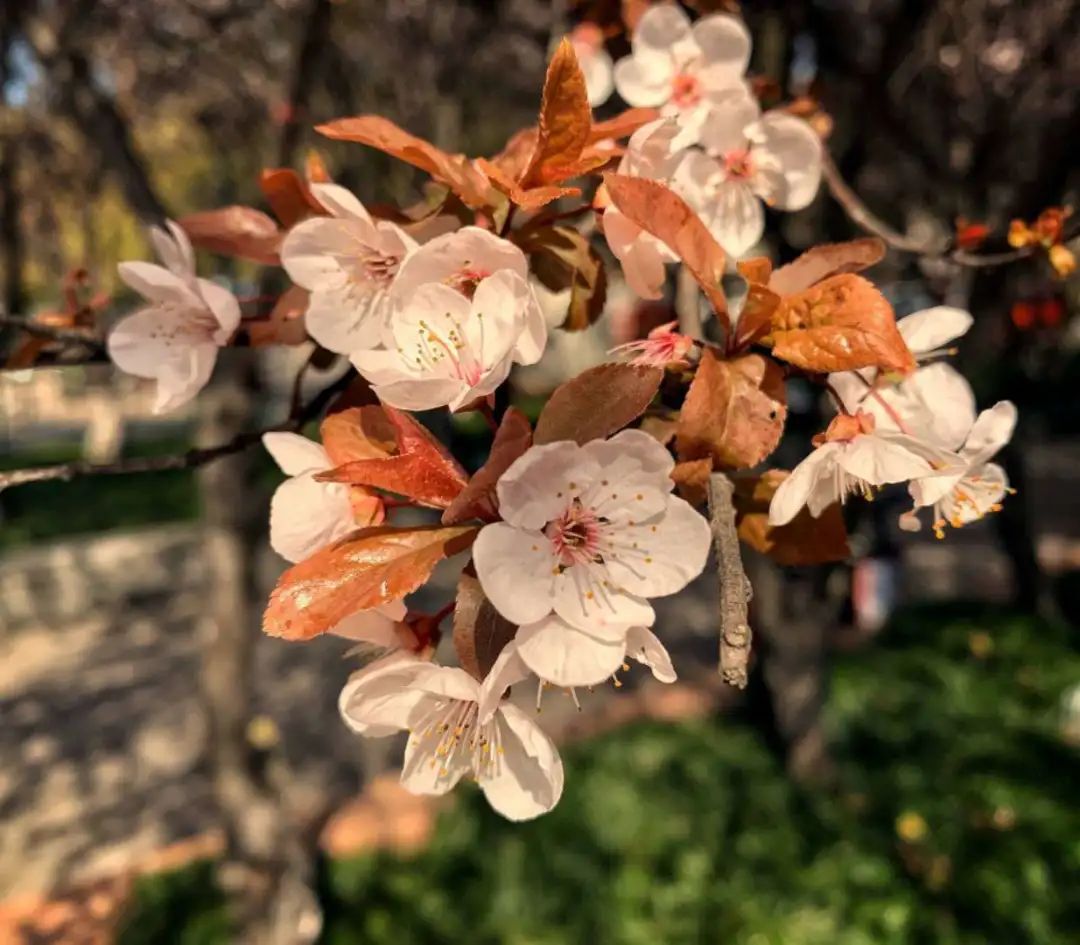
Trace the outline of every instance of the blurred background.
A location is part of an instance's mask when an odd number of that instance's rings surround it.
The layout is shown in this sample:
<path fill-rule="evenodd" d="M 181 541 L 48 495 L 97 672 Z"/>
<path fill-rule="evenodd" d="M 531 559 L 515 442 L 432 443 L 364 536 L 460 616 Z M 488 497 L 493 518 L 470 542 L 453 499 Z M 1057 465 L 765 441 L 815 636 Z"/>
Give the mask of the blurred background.
<path fill-rule="evenodd" d="M 564 743 L 568 789 L 555 812 L 525 827 L 500 821 L 471 789 L 435 806 L 400 792 L 392 771 L 399 745 L 353 739 L 337 717 L 336 696 L 352 665 L 336 638 L 298 645 L 261 637 L 258 617 L 283 563 L 266 545 L 268 497 L 280 476 L 259 449 L 193 469 L 35 484 L 0 492 L 0 942 L 205 943 L 244 941 L 359 943 L 731 943 L 735 945 L 1080 942 L 1080 652 L 1080 303 L 1077 279 L 1060 280 L 1042 257 L 999 268 L 966 268 L 892 252 L 872 274 L 902 314 L 942 302 L 971 309 L 976 319 L 956 358 L 984 407 L 1008 397 L 1020 406 L 1018 434 L 1000 459 L 1018 490 L 1000 514 L 938 540 L 897 530 L 903 494 L 851 507 L 852 561 L 824 568 L 780 569 L 748 554 L 757 649 L 747 692 L 726 691 L 718 681 L 714 574 L 662 607 L 657 631 L 673 650 L 681 682 L 661 688 L 630 674 L 623 689 L 593 692 L 580 715 L 557 694 L 544 703 L 545 723 Z M 310 126 L 333 117 L 376 111 L 449 150 L 489 155 L 535 117 L 548 49 L 583 18 L 612 23 L 633 0 L 0 0 L 0 313 L 52 317 L 74 290 L 106 323 L 133 304 L 114 276 L 118 260 L 148 257 L 147 222 L 231 203 L 260 206 L 259 169 L 302 165 L 310 147 L 366 202 L 413 203 L 421 194 L 414 171 L 368 149 L 319 140 Z M 960 217 L 1002 234 L 1012 219 L 1076 201 L 1080 172 L 1080 6 L 1070 0 L 793 0 L 741 4 L 756 41 L 752 68 L 767 96 L 816 95 L 833 122 L 827 145 L 843 175 L 876 214 L 917 242 L 952 235 Z M 17 371 L 27 338 L 0 325 L 0 470 L 71 460 L 166 455 L 286 417 L 293 377 L 311 350 L 225 351 L 212 384 L 188 409 L 156 419 L 148 386 L 97 362 Z M 516 377 L 514 399 L 534 411 L 555 384 L 671 314 L 673 301 L 640 307 L 614 279 L 604 317 L 586 332 L 560 337 L 543 364 Z M 861 235 L 825 189 L 806 211 L 771 219 L 764 249 L 782 262 L 809 245 Z M 797 460 L 825 416 L 814 391 L 794 388 L 781 466 Z M 257 266 L 201 255 L 200 266 L 248 297 L 278 288 Z M 482 459 L 488 435 L 467 416 L 446 432 L 468 463 Z M 450 574 L 419 603 L 439 607 L 453 587 Z M 736 10 L 737 4 L 700 0 L 696 11 Z M 617 59 L 629 47 L 613 33 L 608 48 Z M 334 376 L 311 371 L 312 390 Z"/>

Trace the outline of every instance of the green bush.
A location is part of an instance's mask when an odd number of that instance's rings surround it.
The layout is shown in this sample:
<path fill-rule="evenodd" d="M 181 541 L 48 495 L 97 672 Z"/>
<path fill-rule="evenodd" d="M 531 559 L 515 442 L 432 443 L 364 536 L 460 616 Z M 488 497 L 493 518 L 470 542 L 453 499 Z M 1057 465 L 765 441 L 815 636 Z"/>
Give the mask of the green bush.
<path fill-rule="evenodd" d="M 1074 804 L 1080 769 L 1077 753 L 1060 739 L 1057 708 L 1062 691 L 1080 680 L 1080 663 L 1063 630 L 1022 618 L 973 619 L 916 611 L 899 620 L 882 644 L 838 661 L 827 711 L 842 787 L 831 793 L 799 790 L 750 726 L 727 721 L 637 725 L 566 750 L 567 787 L 555 812 L 526 826 L 504 823 L 473 790 L 441 818 L 431 845 L 415 857 L 375 855 L 328 864 L 324 887 L 327 945 L 455 943 L 646 945 L 697 942 L 730 945 L 1002 945 L 1075 943 L 1080 929 L 1080 816 Z M 132 928 L 122 942 L 217 942 L 216 938 L 148 939 Z M 202 907 L 191 904 L 192 921 L 205 921 Z"/>

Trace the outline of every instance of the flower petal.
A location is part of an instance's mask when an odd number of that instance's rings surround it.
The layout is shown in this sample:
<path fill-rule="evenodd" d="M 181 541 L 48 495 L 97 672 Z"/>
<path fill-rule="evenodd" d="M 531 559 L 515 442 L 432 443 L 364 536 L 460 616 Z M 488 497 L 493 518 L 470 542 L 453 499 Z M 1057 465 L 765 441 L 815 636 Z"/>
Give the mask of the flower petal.
<path fill-rule="evenodd" d="M 183 277 L 161 266 L 141 261 L 119 262 L 117 269 L 119 276 L 124 283 L 148 300 L 159 302 L 165 302 L 197 310 L 205 307 L 203 301 L 194 290 L 194 277 Z"/>
<path fill-rule="evenodd" d="M 553 551 L 550 541 L 541 533 L 522 530 L 503 522 L 486 525 L 480 532 L 472 548 L 474 563 L 482 589 L 495 608 L 508 620 L 519 625 L 535 622 L 551 612 L 553 604 L 555 571 Z"/>
<path fill-rule="evenodd" d="M 278 486 L 271 500 L 270 527 L 270 544 L 277 553 L 290 562 L 299 562 L 355 530 L 347 487 L 334 483 L 322 483 L 315 480 L 314 473 L 309 472 L 289 479 Z"/>
<path fill-rule="evenodd" d="M 792 521 L 807 504 L 819 481 L 832 481 L 832 471 L 840 446 L 833 443 L 827 443 L 817 448 L 792 470 L 791 474 L 777 488 L 770 503 L 768 523 L 774 527 L 785 525 Z M 834 501 L 839 499 L 839 495 L 834 495 Z"/>
<path fill-rule="evenodd" d="M 478 703 L 478 717 L 481 724 L 488 721 L 501 703 L 504 693 L 512 686 L 528 677 L 529 671 L 517 652 L 516 642 L 512 640 L 504 646 L 481 685 Z"/>
<path fill-rule="evenodd" d="M 970 431 L 961 453 L 973 466 L 982 465 L 1008 443 L 1014 432 L 1017 420 L 1017 409 L 1011 401 L 1000 401 L 991 408 L 980 413 Z"/>
<path fill-rule="evenodd" d="M 465 751 L 452 752 L 447 756 L 439 756 L 437 752 L 438 740 L 430 735 L 412 731 L 406 745 L 400 783 L 411 793 L 419 795 L 440 795 L 450 792 L 471 768 L 471 759 Z"/>
<path fill-rule="evenodd" d="M 503 705 L 495 716 L 494 723 L 497 727 L 497 744 L 503 749 L 490 768 L 478 772 L 478 780 L 487 800 L 496 811 L 511 820 L 520 821 L 532 819 L 552 809 L 561 797 L 564 781 L 563 765 L 553 742 L 522 710 L 512 705 Z"/>
<path fill-rule="evenodd" d="M 541 679 L 561 687 L 588 686 L 598 684 L 608 679 L 616 672 L 623 661 L 626 652 L 625 631 L 615 640 L 598 639 L 572 626 L 557 616 L 551 615 L 538 622 L 522 626 L 515 639 L 517 652 L 524 664 Z"/>
<path fill-rule="evenodd" d="M 419 690 L 438 697 L 463 702 L 477 702 L 480 694 L 480 684 L 462 668 L 429 664 L 426 672 L 417 675 L 411 685 Z"/>
<path fill-rule="evenodd" d="M 934 469 L 924 457 L 912 449 L 911 438 L 898 434 L 861 435 L 845 445 L 836 454 L 837 465 L 850 475 L 870 484 L 879 485 L 906 481 L 933 473 Z"/>
<path fill-rule="evenodd" d="M 761 202 L 747 183 L 735 181 L 727 181 L 719 185 L 713 205 L 707 210 L 709 230 L 729 255 L 740 257 L 759 242 L 764 232 L 764 213 Z"/>
<path fill-rule="evenodd" d="M 998 464 L 988 463 L 973 470 L 971 474 L 963 478 L 957 486 L 942 499 L 939 507 L 942 517 L 955 527 L 969 524 L 982 518 L 1003 500 L 1008 490 L 1008 480 L 1005 471 Z"/>
<path fill-rule="evenodd" d="M 743 151 L 749 147 L 747 131 L 760 117 L 760 108 L 755 97 L 743 87 L 735 87 L 715 96 L 710 103 L 710 109 L 700 135 L 701 144 L 709 154 L 719 157 Z"/>
<path fill-rule="evenodd" d="M 578 52 L 578 59 L 584 76 L 589 104 L 594 108 L 609 100 L 614 88 L 613 77 L 613 61 L 605 49 L 594 49 L 583 50 L 579 44 L 575 44 L 575 48 Z"/>
<path fill-rule="evenodd" d="M 927 354 L 964 335 L 970 328 L 973 323 L 973 317 L 967 311 L 949 306 L 938 306 L 913 313 L 897 321 L 897 327 L 908 347 L 916 357 Z"/>
<path fill-rule="evenodd" d="M 212 336 L 214 341 L 221 346 L 226 346 L 241 322 L 241 314 L 240 303 L 234 294 L 228 289 L 210 280 L 198 279 L 196 283 L 206 307 L 215 318 L 219 326 Z"/>
<path fill-rule="evenodd" d="M 667 102 L 670 97 L 674 72 L 673 64 L 669 56 L 644 53 L 634 53 L 615 62 L 613 73 L 615 87 L 622 99 L 630 105 L 636 107 L 657 107 Z"/>
<path fill-rule="evenodd" d="M 736 17 L 724 14 L 715 14 L 700 18 L 692 27 L 693 38 L 702 52 L 705 62 L 710 66 L 719 66 L 734 79 L 742 76 L 746 71 L 750 58 L 752 42 L 750 34 L 744 23 Z"/>
<path fill-rule="evenodd" d="M 666 278 L 665 259 L 661 243 L 616 209 L 610 208 L 604 212 L 604 235 L 612 252 L 620 261 L 625 279 L 633 292 L 642 298 L 651 299 L 660 298 Z"/>
<path fill-rule="evenodd" d="M 904 421 L 908 429 L 920 438 L 949 450 L 957 449 L 964 443 L 975 420 L 975 400 L 973 392 L 967 380 L 949 364 L 939 362 L 917 370 L 911 378 L 903 382 L 893 391 L 887 390 L 876 395 L 891 405 Z M 890 416 L 888 423 L 879 422 L 879 428 L 887 429 L 896 425 Z M 878 407 L 875 397 L 867 402 L 871 408 Z M 875 416 L 882 420 L 875 408 Z"/>
<path fill-rule="evenodd" d="M 359 612 L 344 619 L 328 632 L 336 636 L 355 641 L 370 643 L 390 649 L 398 649 L 401 645 L 401 641 L 396 631 L 396 625 L 406 617 L 407 609 L 403 601 L 398 600 L 383 606 Z"/>
<path fill-rule="evenodd" d="M 262 443 L 282 471 L 289 476 L 296 476 L 306 472 L 327 470 L 333 465 L 322 445 L 298 434 L 286 432 L 271 432 L 263 435 Z"/>
<path fill-rule="evenodd" d="M 305 315 L 305 325 L 312 338 L 328 350 L 341 354 L 350 355 L 356 351 L 375 348 L 382 342 L 388 326 L 390 308 L 387 292 L 373 284 L 365 285 L 348 282 L 312 291 Z"/>
<path fill-rule="evenodd" d="M 685 40 L 691 36 L 691 24 L 686 14 L 674 4 L 656 4 L 649 7 L 640 18 L 633 33 L 632 42 L 635 50 L 639 47 L 658 52 L 667 52 L 674 44 Z"/>
<path fill-rule="evenodd" d="M 359 220 L 372 227 L 374 222 L 370 215 L 359 199 L 347 189 L 340 185 L 328 182 L 309 184 L 312 195 L 333 217 Z"/>
<path fill-rule="evenodd" d="M 436 237 L 420 247 L 402 263 L 392 289 L 395 299 L 405 303 L 417 289 L 428 284 L 447 283 L 466 272 L 480 279 L 506 268 L 526 280 L 528 272 L 528 262 L 520 248 L 488 231 L 476 226 L 466 226 L 457 231 Z"/>
<path fill-rule="evenodd" d="M 783 210 L 794 211 L 808 206 L 816 195 L 820 185 L 822 160 L 820 139 L 807 122 L 791 115 L 769 111 L 747 134 L 754 143 L 753 158 L 762 164 L 755 182 L 758 193 L 769 203 Z"/>
<path fill-rule="evenodd" d="M 649 667 L 657 680 L 664 683 L 674 683 L 677 678 L 669 653 L 652 631 L 645 627 L 631 627 L 626 638 L 627 655 Z"/>
<path fill-rule="evenodd" d="M 368 379 L 373 381 L 373 389 L 382 403 L 404 410 L 417 411 L 449 406 L 452 410 L 469 399 L 470 390 L 466 384 L 453 378 L 434 377 L 399 380 L 383 384 L 378 383 L 362 369 L 354 351 L 353 362 Z"/>
<path fill-rule="evenodd" d="M 185 279 L 195 275 L 195 257 L 193 247 L 185 231 L 172 220 L 166 220 L 166 228 L 150 227 L 150 238 L 156 253 L 166 268 Z"/>
<path fill-rule="evenodd" d="M 522 529 L 538 530 L 561 513 L 573 498 L 580 496 L 600 473 L 599 466 L 573 441 L 559 441 L 530 448 L 509 467 L 499 480 L 497 490 L 501 517 L 507 522 Z"/>
<path fill-rule="evenodd" d="M 431 699 L 428 695 L 410 687 L 417 675 L 426 671 L 431 665 L 409 653 L 398 651 L 373 662 L 361 670 L 352 674 L 339 696 L 339 711 L 347 726 L 355 732 L 371 737 L 382 737 L 410 727 L 415 722 L 418 709 Z"/>
<path fill-rule="evenodd" d="M 601 566 L 575 565 L 564 570 L 554 579 L 554 612 L 570 624 L 599 636 L 613 625 L 652 624 L 655 619 L 655 612 L 647 600 L 620 589 L 608 579 L 608 568 Z"/>

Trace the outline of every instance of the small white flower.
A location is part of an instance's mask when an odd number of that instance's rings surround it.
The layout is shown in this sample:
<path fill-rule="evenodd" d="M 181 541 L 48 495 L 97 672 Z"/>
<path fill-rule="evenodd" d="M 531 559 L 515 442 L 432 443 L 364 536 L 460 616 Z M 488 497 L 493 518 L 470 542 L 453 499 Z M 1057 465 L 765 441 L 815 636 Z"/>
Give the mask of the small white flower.
<path fill-rule="evenodd" d="M 707 117 L 711 101 L 725 90 L 741 84 L 750 58 L 751 38 L 744 24 L 735 17 L 719 14 L 703 17 L 692 25 L 686 15 L 675 5 L 658 4 L 649 8 L 641 18 L 631 39 L 632 55 L 619 60 L 614 67 L 614 83 L 621 97 L 632 106 L 659 107 L 663 116 L 677 116 L 681 131 L 680 146 L 694 143 Z"/>
<path fill-rule="evenodd" d="M 428 284 L 442 284 L 471 300 L 483 289 L 487 280 L 497 275 L 502 307 L 513 312 L 519 325 L 518 334 L 512 350 L 512 360 L 521 364 L 533 364 L 541 358 L 547 339 L 547 325 L 542 309 L 528 281 L 528 260 L 520 247 L 479 227 L 468 226 L 430 240 L 406 260 L 392 288 L 397 320 L 403 313 L 407 320 L 415 320 L 409 310 L 415 294 Z"/>
<path fill-rule="evenodd" d="M 357 733 L 372 737 L 387 736 L 403 729 L 409 731 L 401 777 L 402 786 L 414 794 L 440 795 L 448 792 L 465 776 L 474 776 L 492 807 L 506 818 L 517 821 L 532 819 L 552 809 L 563 794 L 564 768 L 553 743 L 529 716 L 518 707 L 500 701 L 508 680 L 505 664 L 511 653 L 501 657 L 482 684 L 460 669 L 433 665 L 405 654 L 393 654 L 354 674 L 342 691 L 338 704 L 345 722 Z"/>
<path fill-rule="evenodd" d="M 844 415 L 835 417 L 824 437 L 815 437 L 815 449 L 779 486 L 770 504 L 769 525 L 782 526 L 794 519 L 805 506 L 815 518 L 833 503 L 845 501 L 849 494 L 856 493 L 872 499 L 874 489 L 882 485 L 951 474 L 962 467 L 962 462 L 956 454 L 911 435 L 887 430 L 877 431 L 873 417 L 863 412 L 854 416 Z"/>
<path fill-rule="evenodd" d="M 157 381 L 156 414 L 173 409 L 191 400 L 211 377 L 219 348 L 227 344 L 240 322 L 240 304 L 231 292 L 213 282 L 196 276 L 194 253 L 186 233 L 175 223 L 167 221 L 167 230 L 153 227 L 150 234 L 155 249 L 164 266 L 139 261 L 119 263 L 118 270 L 121 279 L 152 304 L 120 320 L 109 335 L 107 344 L 110 357 L 123 372 Z"/>
<path fill-rule="evenodd" d="M 607 101 L 613 90 L 613 62 L 604 47 L 604 39 L 602 31 L 596 24 L 586 22 L 578 25 L 572 30 L 570 37 L 578 62 L 584 76 L 589 103 L 594 108 Z"/>
<path fill-rule="evenodd" d="M 676 187 L 700 214 L 721 246 L 732 256 L 741 256 L 760 240 L 765 228 L 762 201 L 775 208 L 792 211 L 806 207 L 817 193 L 821 175 L 821 144 L 817 135 L 804 120 L 777 111 L 761 115 L 756 99 L 743 87 L 717 96 L 699 134 L 703 151 L 693 150 L 677 172 Z"/>
<path fill-rule="evenodd" d="M 675 262 L 679 259 L 666 244 L 643 229 L 619 211 L 617 207 L 611 206 L 603 214 L 603 226 L 605 237 L 612 252 L 619 260 L 629 287 L 642 298 L 660 298 L 666 277 L 665 264 Z M 668 183 L 672 179 L 686 152 L 674 146 L 680 130 L 674 119 L 660 119 L 642 126 L 631 137 L 618 169 L 619 174 Z"/>
<path fill-rule="evenodd" d="M 338 184 L 311 184 L 313 194 L 331 215 L 311 218 L 296 225 L 285 238 L 281 250 L 282 265 L 295 283 L 309 290 L 311 295 L 305 318 L 306 329 L 314 339 L 329 350 L 346 355 L 376 347 L 384 340 L 390 311 L 389 288 L 403 261 L 417 246 L 416 242 L 398 226 L 388 221 L 375 221 L 356 197 Z"/>
<path fill-rule="evenodd" d="M 504 617 L 520 626 L 537 623 L 554 612 L 565 621 L 598 637 L 608 634 L 603 625 L 649 626 L 656 616 L 647 598 L 675 594 L 703 570 L 711 537 L 707 523 L 686 501 L 671 495 L 673 462 L 669 453 L 649 435 L 630 429 L 606 441 L 593 441 L 582 447 L 568 440 L 531 448 L 506 471 L 496 487 L 503 521 L 483 527 L 473 547 L 474 561 L 484 593 Z"/>

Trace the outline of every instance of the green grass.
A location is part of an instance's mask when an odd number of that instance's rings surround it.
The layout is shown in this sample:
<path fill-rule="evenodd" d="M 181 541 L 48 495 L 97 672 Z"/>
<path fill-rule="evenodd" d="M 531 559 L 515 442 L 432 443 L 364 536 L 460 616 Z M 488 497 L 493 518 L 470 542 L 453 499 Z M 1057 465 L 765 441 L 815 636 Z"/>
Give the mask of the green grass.
<path fill-rule="evenodd" d="M 1075 803 L 1080 757 L 1059 735 L 1060 693 L 1080 680 L 1080 660 L 1064 628 L 998 614 L 977 618 L 930 611 L 905 614 L 880 645 L 838 661 L 827 713 L 842 785 L 836 792 L 800 791 L 751 726 L 729 721 L 637 725 L 565 751 L 568 786 L 555 812 L 526 826 L 504 823 L 470 790 L 441 818 L 431 845 L 413 858 L 379 854 L 327 865 L 323 893 L 328 945 L 459 943 L 646 945 L 692 942 L 732 945 L 1064 945 L 1080 940 L 1080 816 Z M 123 945 L 217 943 L 221 904 L 209 890 L 162 877 L 146 879 Z M 163 939 L 143 934 L 155 915 L 184 915 Z M 167 882 L 184 904 L 167 895 Z"/>

